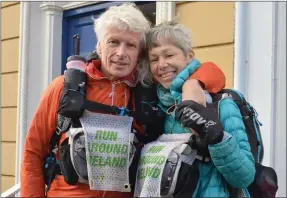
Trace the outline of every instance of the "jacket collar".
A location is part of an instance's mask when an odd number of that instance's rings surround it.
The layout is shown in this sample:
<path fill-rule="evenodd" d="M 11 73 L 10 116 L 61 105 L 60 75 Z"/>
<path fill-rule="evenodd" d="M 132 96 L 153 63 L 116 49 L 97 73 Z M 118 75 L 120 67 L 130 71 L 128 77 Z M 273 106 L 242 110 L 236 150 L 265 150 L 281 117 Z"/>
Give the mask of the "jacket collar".
<path fill-rule="evenodd" d="M 127 86 L 131 87 L 135 87 L 137 83 L 137 73 L 135 68 L 128 76 L 127 76 L 123 78 L 116 80 L 111 81 L 101 73 L 100 69 L 101 65 L 101 61 L 99 60 L 93 60 L 92 62 L 87 65 L 86 72 L 88 74 L 88 78 L 90 82 L 95 82 L 93 81 L 101 80 L 105 79 L 115 84 L 122 83 L 122 82 L 126 84 Z"/>

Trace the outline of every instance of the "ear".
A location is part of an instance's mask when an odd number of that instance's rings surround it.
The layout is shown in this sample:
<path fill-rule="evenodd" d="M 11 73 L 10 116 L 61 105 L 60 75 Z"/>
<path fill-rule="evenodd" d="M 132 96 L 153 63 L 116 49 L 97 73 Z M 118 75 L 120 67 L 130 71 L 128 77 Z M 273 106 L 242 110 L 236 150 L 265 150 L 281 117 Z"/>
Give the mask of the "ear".
<path fill-rule="evenodd" d="M 190 50 L 187 56 L 188 56 L 188 62 L 191 62 L 192 60 L 195 56 L 195 54 L 193 50 Z"/>
<path fill-rule="evenodd" d="M 100 58 L 102 54 L 102 47 L 100 42 L 97 42 L 97 47 L 96 45 L 97 51 L 98 56 L 99 55 Z"/>

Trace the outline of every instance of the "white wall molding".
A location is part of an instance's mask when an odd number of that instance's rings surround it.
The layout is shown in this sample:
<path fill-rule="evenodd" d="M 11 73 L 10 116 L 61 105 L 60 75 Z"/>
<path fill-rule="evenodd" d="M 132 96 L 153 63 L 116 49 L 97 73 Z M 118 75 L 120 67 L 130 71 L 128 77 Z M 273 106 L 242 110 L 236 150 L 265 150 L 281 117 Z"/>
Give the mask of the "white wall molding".
<path fill-rule="evenodd" d="M 174 19 L 175 15 L 175 7 L 176 3 L 172 1 L 166 2 L 157 1 L 156 4 L 156 24 L 158 24 L 164 21 L 168 21 Z"/>
<path fill-rule="evenodd" d="M 234 89 L 240 91 L 245 97 L 249 97 L 247 95 L 247 90 L 248 80 L 249 79 L 244 76 L 248 76 L 248 62 L 249 64 L 248 57 L 249 50 L 248 45 L 248 40 L 249 40 L 247 28 L 248 28 L 248 19 L 247 21 L 248 13 L 248 2 L 235 2 L 235 21 L 234 42 L 234 46 L 235 50 L 234 55 Z"/>
<path fill-rule="evenodd" d="M 264 153 L 263 164 L 274 168 L 277 173 L 279 185 L 279 189 L 276 196 L 282 197 L 286 197 L 286 102 L 286 2 L 236 2 L 235 37 L 234 61 L 235 65 L 234 74 L 234 82 L 235 88 L 243 92 L 249 102 L 257 111 L 259 115 L 258 119 L 263 123 L 261 129 L 264 147 Z"/>
<path fill-rule="evenodd" d="M 100 1 L 86 1 L 82 2 L 74 2 L 66 4 L 65 4 L 62 6 L 63 10 L 67 10 L 81 7 L 92 5 L 98 3 L 102 2 Z"/>
<path fill-rule="evenodd" d="M 19 183 L 20 179 L 20 168 L 22 156 L 22 152 L 26 134 L 27 128 L 27 110 L 28 96 L 27 98 L 28 90 L 28 83 L 29 61 L 29 53 L 30 31 L 30 2 L 20 2 L 20 30 L 19 49 L 18 78 L 18 91 L 17 114 L 17 119 L 16 142 L 16 154 L 15 177 L 15 184 Z"/>
<path fill-rule="evenodd" d="M 45 12 L 52 12 L 49 14 L 55 14 L 60 13 L 64 10 L 63 9 L 60 5 L 59 7 L 55 2 L 51 1 L 52 2 L 46 2 L 40 5 L 40 8 Z"/>
<path fill-rule="evenodd" d="M 273 21 L 273 65 L 274 65 L 272 73 L 272 109 L 271 142 L 271 166 L 274 167 L 278 175 L 279 189 L 277 195 L 279 197 L 286 197 L 286 135 L 286 2 L 274 2 L 273 9 L 274 16 Z"/>
<path fill-rule="evenodd" d="M 270 165 L 270 140 L 271 118 L 271 94 L 272 60 L 272 47 L 273 43 L 272 38 L 273 11 L 272 6 L 273 2 L 236 2 L 236 17 L 241 17 L 235 21 L 236 42 L 234 51 L 235 63 L 234 83 L 241 91 L 243 90 L 247 99 L 259 113 L 259 120 L 264 124 L 261 128 L 265 150 L 263 162 L 266 165 Z"/>
<path fill-rule="evenodd" d="M 61 70 L 62 50 L 61 52 L 62 46 L 62 26 L 63 12 L 63 8 L 57 5 L 53 2 L 50 2 L 42 4 L 40 6 L 43 11 L 44 17 L 44 26 L 45 24 L 44 33 L 44 38 L 45 40 L 43 53 L 44 60 L 45 60 L 43 64 L 44 68 L 46 68 L 46 72 L 48 75 L 43 77 L 46 81 L 46 85 L 48 85 L 53 79 L 61 74 Z"/>

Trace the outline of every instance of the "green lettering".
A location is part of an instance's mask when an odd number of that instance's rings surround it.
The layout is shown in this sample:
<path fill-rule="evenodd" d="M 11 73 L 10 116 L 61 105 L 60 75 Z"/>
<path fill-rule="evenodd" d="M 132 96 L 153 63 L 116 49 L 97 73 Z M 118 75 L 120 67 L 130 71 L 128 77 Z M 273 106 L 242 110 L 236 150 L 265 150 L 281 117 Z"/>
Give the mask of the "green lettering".
<path fill-rule="evenodd" d="M 109 153 L 108 154 L 113 152 L 114 148 L 113 150 L 114 146 L 113 144 L 106 144 L 106 146 L 105 153 Z"/>
<path fill-rule="evenodd" d="M 126 165 L 126 159 L 124 158 L 120 158 L 120 163 L 118 167 L 125 167 Z"/>
<path fill-rule="evenodd" d="M 122 145 L 121 154 L 127 154 L 128 152 L 128 145 Z"/>
<path fill-rule="evenodd" d="M 88 159 L 88 161 L 92 167 L 93 166 L 104 167 L 104 166 L 117 167 L 121 167 L 121 168 L 126 166 L 126 160 L 125 158 L 115 157 L 109 157 L 109 156 L 105 158 L 106 157 L 100 156 L 90 156 Z"/>
<path fill-rule="evenodd" d="M 120 154 L 122 149 L 121 150 L 122 146 L 121 144 L 115 144 L 114 147 L 114 153 L 119 154 Z"/>
<path fill-rule="evenodd" d="M 111 162 L 112 165 L 111 166 L 115 167 L 119 167 L 120 162 L 120 158 L 115 157 L 113 158 L 112 159 L 112 164 Z"/>
<path fill-rule="evenodd" d="M 118 137 L 118 133 L 113 131 L 107 131 L 97 130 L 96 133 L 95 139 L 98 140 L 106 140 L 115 141 L 119 138 L 116 137 Z"/>
<path fill-rule="evenodd" d="M 90 156 L 90 159 L 89 159 L 91 166 L 97 166 L 98 156 Z"/>
<path fill-rule="evenodd" d="M 110 136 L 110 135 L 109 131 L 104 131 L 103 134 L 103 140 L 109 140 Z"/>
<path fill-rule="evenodd" d="M 97 130 L 96 133 L 95 139 L 97 140 L 101 140 L 103 135 L 103 131 L 101 130 Z"/>
<path fill-rule="evenodd" d="M 116 137 L 118 137 L 118 133 L 116 132 L 110 131 L 111 135 L 110 133 L 110 139 L 111 141 L 115 141 L 119 138 Z"/>
<path fill-rule="evenodd" d="M 105 166 L 111 166 L 111 158 L 109 157 L 107 157 L 105 162 Z"/>
<path fill-rule="evenodd" d="M 138 170 L 138 178 L 141 179 L 148 177 L 155 178 L 159 178 L 160 173 L 160 169 L 158 168 L 154 168 L 148 167 L 146 168 L 142 168 Z"/>
<path fill-rule="evenodd" d="M 117 132 L 109 131 L 104 131 L 103 136 L 103 140 L 105 140 L 116 141 L 117 139 Z"/>
<path fill-rule="evenodd" d="M 140 159 L 139 163 L 140 165 L 153 164 L 160 164 L 158 165 L 165 163 L 166 159 L 164 156 L 142 156 Z"/>
<path fill-rule="evenodd" d="M 153 172 L 153 168 L 147 167 L 146 170 L 146 175 L 149 177 L 151 177 Z"/>
<path fill-rule="evenodd" d="M 160 169 L 158 168 L 154 168 L 153 172 L 151 176 L 153 178 L 159 178 L 160 173 Z"/>
<path fill-rule="evenodd" d="M 161 150 L 165 147 L 163 146 L 153 146 L 146 152 L 149 153 L 157 153 L 161 151 L 163 151 Z"/>
<path fill-rule="evenodd" d="M 102 153 L 105 151 L 106 144 L 102 143 L 103 144 L 100 144 L 99 148 L 99 152 Z"/>
<path fill-rule="evenodd" d="M 102 156 L 99 156 L 99 161 L 98 159 L 99 163 L 98 161 L 98 166 L 103 167 L 101 166 L 105 166 L 104 159 Z"/>
<path fill-rule="evenodd" d="M 159 155 L 157 164 L 160 164 L 158 165 L 165 163 L 166 159 L 164 156 L 160 156 Z"/>
<path fill-rule="evenodd" d="M 141 179 L 145 178 L 144 170 L 146 169 L 143 168 L 141 169 L 139 169 L 138 172 L 138 178 Z"/>
<path fill-rule="evenodd" d="M 93 143 L 91 147 L 89 148 L 91 148 L 90 151 L 91 152 L 98 152 L 99 145 L 97 143 Z"/>

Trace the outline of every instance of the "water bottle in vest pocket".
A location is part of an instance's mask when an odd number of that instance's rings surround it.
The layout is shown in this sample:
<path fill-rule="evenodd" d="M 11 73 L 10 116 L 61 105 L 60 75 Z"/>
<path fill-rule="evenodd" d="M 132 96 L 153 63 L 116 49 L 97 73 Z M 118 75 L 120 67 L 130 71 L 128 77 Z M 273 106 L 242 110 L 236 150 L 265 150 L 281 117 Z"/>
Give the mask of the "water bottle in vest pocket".
<path fill-rule="evenodd" d="M 79 177 L 76 173 L 76 172 L 71 161 L 70 150 L 70 146 L 68 143 L 68 139 L 70 138 L 67 138 L 61 143 L 60 148 L 60 156 L 59 165 L 63 176 L 66 183 L 70 185 L 74 185 L 77 184 Z"/>

